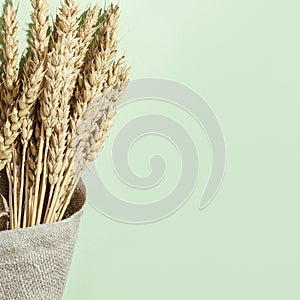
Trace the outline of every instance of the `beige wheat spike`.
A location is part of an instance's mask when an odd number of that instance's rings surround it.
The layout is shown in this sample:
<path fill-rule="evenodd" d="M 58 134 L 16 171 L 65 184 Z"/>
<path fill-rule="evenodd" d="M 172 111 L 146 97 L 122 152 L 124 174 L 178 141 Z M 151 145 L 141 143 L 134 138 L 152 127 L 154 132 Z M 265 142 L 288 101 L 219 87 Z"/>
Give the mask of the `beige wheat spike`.
<path fill-rule="evenodd" d="M 44 32 L 48 28 L 46 23 L 47 17 L 45 14 L 47 14 L 47 6 L 43 8 L 43 3 L 46 5 L 44 1 L 39 1 L 39 7 L 35 7 L 34 13 L 32 15 L 32 20 L 35 25 L 30 28 L 32 37 L 30 40 L 30 45 L 31 53 L 24 67 L 23 89 L 20 97 L 8 109 L 7 118 L 10 128 L 14 133 L 21 129 L 23 141 L 30 138 L 27 134 L 32 130 L 25 125 L 29 125 L 28 119 L 33 113 L 38 94 L 39 94 L 43 78 L 43 60 L 44 55 L 42 49 L 46 50 L 47 41 L 48 39 Z"/>
<path fill-rule="evenodd" d="M 105 59 L 104 67 L 108 70 L 116 54 L 118 45 L 117 32 L 119 17 L 120 17 L 119 6 L 111 4 L 109 8 L 103 15 L 103 19 L 99 27 L 99 34 L 94 41 L 90 51 L 87 55 L 86 64 L 86 69 L 89 70 L 89 63 L 96 57 L 98 53 L 103 52 Z"/>
<path fill-rule="evenodd" d="M 57 20 L 55 27 L 58 33 L 58 37 L 56 41 L 52 43 L 51 52 L 47 55 L 47 59 L 44 90 L 41 96 L 41 104 L 40 113 L 46 137 L 49 138 L 56 122 L 56 111 L 61 101 L 67 102 L 67 100 L 61 98 L 61 93 L 71 93 L 72 86 L 67 86 L 71 83 L 69 70 L 67 67 L 74 66 L 77 57 L 74 57 L 75 49 L 78 44 L 77 33 L 78 23 L 76 19 L 77 6 L 71 1 L 65 0 L 57 14 Z"/>
<path fill-rule="evenodd" d="M 49 27 L 48 16 L 48 6 L 46 0 L 31 0 L 31 4 L 33 8 L 33 12 L 31 14 L 32 26 L 30 27 L 31 37 L 30 42 L 29 40 L 31 53 L 30 58 L 33 69 L 37 69 L 37 63 L 43 62 L 48 51 L 49 43 L 49 38 L 48 31 Z"/>
<path fill-rule="evenodd" d="M 119 17 L 119 7 L 117 6 L 111 5 L 108 11 L 104 15 L 102 23 L 100 25 L 100 36 L 96 36 L 90 49 L 87 54 L 87 57 L 85 62 L 84 71 L 79 75 L 78 84 L 76 87 L 75 96 L 75 101 L 72 108 L 72 117 L 74 122 L 82 116 L 89 102 L 102 92 L 104 83 L 107 79 L 109 69 L 110 69 L 116 54 L 116 49 L 118 44 L 117 33 L 117 29 Z"/>
<path fill-rule="evenodd" d="M 83 23 L 78 32 L 77 36 L 79 40 L 78 45 L 78 51 L 79 55 L 79 59 L 76 63 L 76 68 L 80 70 L 81 69 L 83 64 L 90 45 L 98 28 L 97 24 L 100 17 L 99 12 L 99 5 L 95 5 L 87 11 L 85 16 L 84 17 Z"/>
<path fill-rule="evenodd" d="M 14 146 L 15 141 L 18 135 L 18 131 L 14 130 L 12 130 L 12 124 L 10 120 L 8 119 L 5 123 L 0 129 L 0 170 L 2 170 L 5 168 L 6 164 L 10 162 L 12 157 L 12 153 Z M 12 114 L 10 118 L 14 119 L 16 116 Z"/>
<path fill-rule="evenodd" d="M 34 161 L 32 158 L 30 148 L 30 142 L 32 142 L 32 139 L 30 139 L 29 144 L 29 148 L 26 154 L 26 162 L 25 167 L 26 165 L 25 174 L 25 187 L 23 193 L 24 191 L 24 204 L 23 219 L 22 228 L 27 228 L 25 227 L 29 226 L 28 221 L 30 218 L 30 189 L 32 189 L 33 183 L 30 179 L 28 175 L 29 171 L 29 165 Z"/>
<path fill-rule="evenodd" d="M 37 168 L 39 157 L 39 148 L 40 136 L 41 132 L 39 123 L 37 121 L 34 128 L 34 133 L 29 142 L 29 145 L 27 153 L 26 169 L 25 180 L 25 185 L 27 182 L 28 188 L 25 189 L 25 207 L 27 207 L 27 215 L 26 226 L 30 226 L 33 212 L 33 197 L 36 185 Z"/>
<path fill-rule="evenodd" d="M 118 45 L 117 33 L 117 29 L 119 17 L 119 7 L 117 6 L 111 5 L 108 11 L 104 14 L 102 23 L 100 25 L 100 36 L 96 36 L 96 37 L 90 50 L 87 54 L 87 58 L 85 62 L 85 67 L 83 72 L 79 77 L 78 83 L 75 94 L 75 101 L 73 109 L 73 117 L 75 120 L 83 114 L 89 102 L 102 92 L 106 80 L 108 76 L 108 72 L 111 67 L 116 54 L 116 50 Z"/>
<path fill-rule="evenodd" d="M 10 3 L 9 3 L 5 9 L 3 19 L 3 62 L 2 66 L 3 70 L 3 79 L 2 100 L 6 105 L 7 108 L 13 104 L 19 92 L 19 84 L 17 64 L 18 64 L 18 42 L 16 38 L 18 30 L 18 27 L 16 19 L 16 12 Z"/>
<path fill-rule="evenodd" d="M 10 162 L 12 155 L 12 147 L 15 139 L 18 134 L 16 130 L 12 126 L 11 116 L 6 111 L 14 104 L 19 92 L 19 85 L 17 64 L 18 60 L 18 42 L 16 38 L 18 28 L 16 18 L 16 12 L 10 4 L 10 2 L 5 9 L 3 19 L 3 35 L 2 33 L 3 41 L 3 61 L 2 65 L 3 71 L 3 78 L 1 90 L 1 115 L 2 125 L 0 129 L 0 170 L 4 169 L 5 165 Z"/>
<path fill-rule="evenodd" d="M 36 71 L 28 78 L 26 74 L 23 75 L 27 78 L 23 80 L 23 89 L 21 95 L 17 100 L 14 105 L 10 107 L 7 111 L 7 115 L 6 126 L 10 127 L 11 131 L 16 133 L 21 132 L 22 142 L 24 143 L 30 139 L 30 134 L 31 128 L 29 125 L 31 124 L 30 120 L 29 120 L 33 113 L 35 108 L 36 101 L 40 92 L 43 80 L 44 70 L 43 66 L 39 65 Z"/>
<path fill-rule="evenodd" d="M 19 156 L 17 157 L 19 150 L 16 141 L 18 134 L 18 128 L 15 128 L 14 123 L 18 118 L 17 113 L 11 110 L 19 93 L 19 85 L 17 64 L 18 58 L 18 42 L 16 39 L 17 32 L 16 13 L 9 2 L 5 10 L 3 20 L 3 63 L 2 67 L 4 72 L 3 77 L 3 84 L 1 92 L 2 104 L 3 102 L 2 109 L 4 109 L 5 113 L 3 113 L 1 118 L 5 117 L 5 124 L 2 124 L 0 131 L 0 168 L 3 169 L 7 165 L 12 164 L 7 171 L 11 170 L 13 174 L 9 188 L 10 209 L 14 212 L 13 216 L 12 225 L 15 229 L 18 227 L 17 221 L 18 211 L 18 198 L 17 191 L 19 184 L 19 180 L 20 176 L 19 171 Z M 12 156 L 14 161 L 11 162 Z"/>
<path fill-rule="evenodd" d="M 113 118 L 116 112 L 116 107 L 127 85 L 128 81 L 128 76 L 131 69 L 123 70 L 120 74 L 118 70 L 122 66 L 117 63 L 115 66 L 115 70 L 119 75 L 114 82 L 114 86 L 111 86 L 113 94 L 109 94 L 108 101 L 108 107 L 106 109 L 106 113 L 102 114 L 99 121 L 95 118 L 95 129 L 92 134 L 88 135 L 88 142 L 84 141 L 83 145 L 87 146 L 83 149 L 79 146 L 77 146 L 76 151 L 79 155 L 74 157 L 75 161 L 74 169 L 69 177 L 70 179 L 66 187 L 66 193 L 59 202 L 60 204 L 60 208 L 57 214 L 52 215 L 52 221 L 57 221 L 62 219 L 69 204 L 73 193 L 80 177 L 81 172 L 86 168 L 88 162 L 96 159 L 98 154 L 103 148 L 103 144 L 107 137 L 107 134 L 113 123 Z M 82 153 L 82 156 L 79 154 Z"/>
<path fill-rule="evenodd" d="M 28 177 L 28 183 L 29 187 L 33 187 L 35 183 L 36 168 L 38 157 L 39 151 L 38 142 L 40 138 L 40 129 L 39 124 L 35 124 L 35 128 L 34 133 L 29 142 L 28 153 L 27 163 L 26 165 L 27 169 L 26 173 L 26 177 Z"/>
<path fill-rule="evenodd" d="M 124 70 L 124 56 L 114 64 L 107 81 L 107 88 L 117 85 L 117 90 L 115 94 L 111 99 L 105 114 L 101 117 L 100 123 L 95 131 L 91 136 L 86 148 L 86 162 L 90 161 L 94 161 L 97 157 L 98 153 L 102 150 L 104 141 L 106 140 L 108 131 L 112 127 L 113 119 L 116 113 L 116 108 L 120 99 L 124 92 L 128 82 L 128 77 L 130 73 L 130 68 Z M 117 82 L 121 82 L 120 86 Z"/>
<path fill-rule="evenodd" d="M 86 165 L 90 161 L 94 161 L 97 157 L 98 153 L 102 150 L 105 139 L 106 141 L 108 131 L 111 129 L 113 123 L 113 119 L 116 113 L 116 108 L 121 97 L 127 85 L 127 82 L 130 71 L 130 68 L 124 71 L 124 64 L 125 60 L 124 56 L 113 64 L 112 70 L 110 70 L 105 86 L 104 91 L 105 91 L 112 87 L 117 90 L 112 97 L 109 98 L 108 106 L 104 114 L 102 114 L 102 118 L 98 121 L 96 118 L 97 126 L 94 132 L 90 137 L 90 139 L 86 145 L 85 152 L 85 162 L 81 165 Z"/>
<path fill-rule="evenodd" d="M 81 70 L 84 65 L 84 62 L 86 58 L 86 55 L 89 50 L 90 45 L 94 38 L 96 32 L 99 26 L 97 26 L 98 22 L 100 18 L 99 6 L 95 4 L 95 6 L 88 10 L 82 18 L 83 18 L 83 23 L 78 32 L 77 36 L 79 40 L 78 47 L 78 54 L 81 54 L 78 61 L 76 63 L 76 71 Z M 79 71 L 76 75 L 77 77 L 77 86 L 79 81 L 81 81 L 82 76 Z M 73 97 L 70 103 L 73 108 L 75 104 L 75 97 Z"/>

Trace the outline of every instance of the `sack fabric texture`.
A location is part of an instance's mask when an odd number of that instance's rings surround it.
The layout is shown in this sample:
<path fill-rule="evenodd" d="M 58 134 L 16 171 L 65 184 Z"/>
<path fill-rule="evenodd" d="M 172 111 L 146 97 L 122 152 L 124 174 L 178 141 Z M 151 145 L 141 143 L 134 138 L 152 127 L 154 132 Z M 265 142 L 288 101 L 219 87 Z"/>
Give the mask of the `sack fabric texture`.
<path fill-rule="evenodd" d="M 72 260 L 73 252 L 78 233 L 79 225 L 86 197 L 83 183 L 80 181 L 74 193 L 70 204 L 65 215 L 65 219 L 59 222 L 47 224 L 16 230 L 8 230 L 0 232 L 0 300 L 57 300 L 62 298 L 70 266 Z M 0 193 L 6 197 L 8 192 L 7 178 L 4 172 L 0 172 Z M 4 211 L 3 207 L 0 207 L 0 211 Z"/>

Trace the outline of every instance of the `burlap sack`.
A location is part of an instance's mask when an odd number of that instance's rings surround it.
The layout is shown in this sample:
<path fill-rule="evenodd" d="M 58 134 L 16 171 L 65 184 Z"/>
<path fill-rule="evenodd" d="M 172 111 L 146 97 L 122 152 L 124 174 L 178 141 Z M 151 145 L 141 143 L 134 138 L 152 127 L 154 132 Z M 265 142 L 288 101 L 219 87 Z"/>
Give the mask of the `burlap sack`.
<path fill-rule="evenodd" d="M 63 292 L 65 286 L 77 236 L 80 219 L 85 201 L 85 188 L 81 181 L 75 191 L 70 205 L 65 216 L 67 218 L 60 222 L 17 230 L 0 231 L 0 300 L 55 300 L 62 299 Z M 7 195 L 7 180 L 5 174 L 0 173 L 0 193 Z"/>

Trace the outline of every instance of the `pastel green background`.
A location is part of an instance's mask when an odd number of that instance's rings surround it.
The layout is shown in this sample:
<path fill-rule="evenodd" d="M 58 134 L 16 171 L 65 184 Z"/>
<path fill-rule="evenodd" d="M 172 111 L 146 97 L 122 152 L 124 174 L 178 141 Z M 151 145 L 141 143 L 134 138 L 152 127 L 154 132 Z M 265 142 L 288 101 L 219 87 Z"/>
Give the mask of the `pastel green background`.
<path fill-rule="evenodd" d="M 199 300 L 266 300 L 300 300 L 300 295 L 299 188 L 300 152 L 299 120 L 300 102 L 300 3 L 296 0 L 277 1 L 265 0 L 191 0 L 187 1 L 155 0 L 120 0 L 122 13 L 121 22 L 121 51 L 126 53 L 129 64 L 133 66 L 132 78 L 156 77 L 172 79 L 186 84 L 199 93 L 210 105 L 217 114 L 225 134 L 227 149 L 227 167 L 223 185 L 212 205 L 202 211 L 198 210 L 199 200 L 208 175 L 211 160 L 208 143 L 202 130 L 190 116 L 176 108 L 158 104 L 154 101 L 145 101 L 120 110 L 110 139 L 97 163 L 97 167 L 105 170 L 104 182 L 114 193 L 127 200 L 135 203 L 155 200 L 169 192 L 179 176 L 180 158 L 172 145 L 164 140 L 151 136 L 139 141 L 130 153 L 130 161 L 135 172 L 142 176 L 149 174 L 148 158 L 155 152 L 167 157 L 168 175 L 159 190 L 139 192 L 124 186 L 113 173 L 110 156 L 111 145 L 115 135 L 128 119 L 151 112 L 162 113 L 180 121 L 193 137 L 201 159 L 199 185 L 186 205 L 172 216 L 160 222 L 141 226 L 123 224 L 104 217 L 88 204 L 83 217 L 78 241 L 65 294 L 63 299 L 108 300 Z M 24 29 L 28 19 L 29 0 L 21 0 L 19 18 Z M 58 1 L 51 1 L 50 5 L 53 14 Z M 81 1 L 81 8 L 86 7 L 91 1 Z M 97 186 L 88 193 L 97 193 Z"/>

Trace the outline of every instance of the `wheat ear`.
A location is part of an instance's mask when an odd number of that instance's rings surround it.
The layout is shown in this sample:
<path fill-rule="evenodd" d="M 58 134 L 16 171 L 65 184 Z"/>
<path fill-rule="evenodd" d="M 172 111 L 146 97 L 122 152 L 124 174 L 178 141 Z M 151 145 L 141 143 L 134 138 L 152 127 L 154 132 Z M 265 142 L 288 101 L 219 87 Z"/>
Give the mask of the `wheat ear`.
<path fill-rule="evenodd" d="M 19 92 L 19 84 L 17 64 L 18 62 L 18 41 L 16 38 L 18 30 L 18 27 L 16 19 L 16 12 L 10 3 L 9 3 L 5 9 L 3 19 L 3 45 L 3 63 L 2 65 L 4 78 L 3 79 L 3 89 L 2 100 L 6 105 L 7 108 L 13 104 Z"/>
<path fill-rule="evenodd" d="M 12 155 L 12 146 L 17 134 L 12 125 L 11 116 L 6 112 L 14 103 L 19 91 L 19 85 L 17 64 L 18 60 L 18 42 L 16 38 L 18 27 L 16 19 L 16 12 L 9 2 L 5 9 L 3 19 L 3 32 L 2 36 L 3 40 L 3 64 L 2 62 L 3 75 L 1 89 L 1 113 L 2 125 L 0 129 L 0 170 L 2 170 L 8 162 L 10 162 Z"/>
<path fill-rule="evenodd" d="M 107 80 L 107 84 L 112 84 L 107 89 L 113 92 L 112 94 L 108 93 L 108 100 L 104 107 L 107 107 L 105 113 L 99 116 L 100 119 L 94 118 L 95 122 L 95 129 L 92 134 L 89 135 L 89 139 L 83 141 L 86 146 L 84 150 L 84 155 L 81 163 L 77 162 L 75 163 L 80 169 L 73 169 L 73 172 L 70 177 L 70 181 L 67 190 L 66 197 L 61 200 L 61 206 L 56 217 L 51 220 L 53 221 L 62 219 L 66 211 L 79 179 L 81 173 L 85 168 L 88 162 L 96 159 L 99 152 L 102 150 L 105 139 L 106 140 L 108 131 L 112 127 L 113 121 L 116 111 L 116 107 L 127 85 L 130 72 L 130 68 L 126 69 L 124 67 L 124 56 L 115 63 L 113 65 L 111 73 Z M 78 150 L 76 147 L 76 151 L 80 152 L 80 146 Z M 103 91 L 104 95 L 105 91 Z"/>
<path fill-rule="evenodd" d="M 97 127 L 94 133 L 90 138 L 87 144 L 87 146 L 85 150 L 85 165 L 89 162 L 93 161 L 97 158 L 98 154 L 102 149 L 104 143 L 107 138 L 107 134 L 108 132 L 111 128 L 113 124 L 113 119 L 116 113 L 116 107 L 118 102 L 111 102 L 108 109 L 107 110 L 100 121 L 100 125 L 97 125 Z M 124 83 L 120 85 L 116 99 L 119 99 L 123 93 L 127 85 L 127 82 L 124 82 Z"/>
<path fill-rule="evenodd" d="M 2 169 L 11 162 L 13 149 L 15 146 L 15 140 L 18 134 L 12 125 L 13 121 L 11 120 L 16 116 L 11 113 L 11 106 L 14 104 L 19 92 L 19 84 L 17 64 L 18 62 L 18 41 L 16 38 L 18 30 L 18 27 L 16 19 L 16 11 L 12 6 L 12 2 L 8 1 L 5 10 L 4 10 L 2 34 L 3 44 L 3 61 L 2 65 L 3 75 L 3 79 L 1 91 L 2 110 L 1 117 L 2 121 L 6 121 L 4 125 L 3 122 L 0 131 L 0 169 Z M 13 180 L 9 192 L 10 193 L 9 198 L 11 199 L 17 183 Z M 12 204 L 10 200 L 10 205 L 14 206 L 16 214 L 17 212 L 17 197 L 15 194 Z M 13 226 L 17 224 L 15 214 L 12 215 L 14 220 L 10 220 Z M 16 169 L 15 165 L 14 169 Z"/>
<path fill-rule="evenodd" d="M 50 186 L 50 192 L 48 201 L 52 202 L 55 185 L 58 183 L 60 171 L 62 167 L 65 148 L 66 148 L 66 143 L 68 130 L 69 108 L 69 102 L 73 94 L 74 89 L 79 71 L 75 68 L 80 55 L 78 49 L 78 39 L 77 37 L 79 24 L 77 19 L 78 7 L 73 0 L 65 0 L 58 13 L 56 28 L 58 35 L 57 41 L 52 46 L 61 53 L 54 52 L 54 56 L 61 55 L 55 59 L 60 60 L 61 73 L 64 75 L 61 79 L 64 84 L 58 91 L 59 104 L 56 108 L 55 123 L 52 129 L 52 134 L 46 141 L 45 158 L 49 150 L 49 155 L 47 161 L 44 159 L 44 175 L 47 173 Z M 45 175 L 42 182 L 43 191 L 45 191 Z M 40 197 L 40 202 L 43 203 L 44 193 L 42 193 Z M 63 47 L 57 48 L 61 42 Z M 40 212 L 38 222 L 40 219 L 41 213 Z"/>

